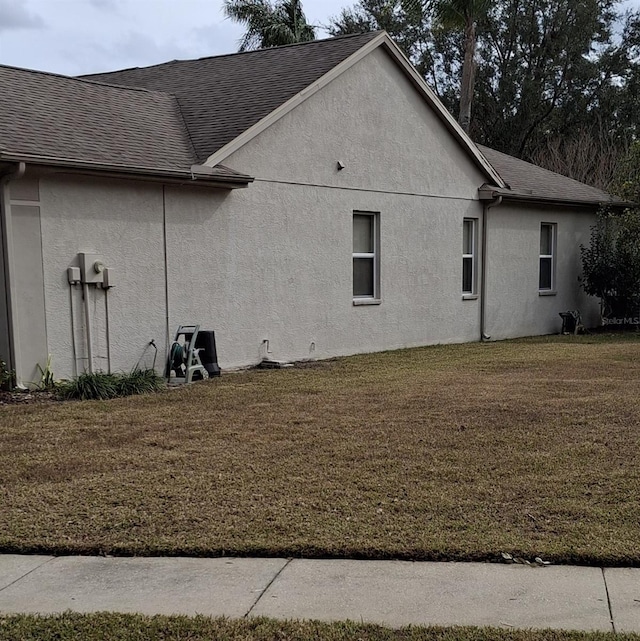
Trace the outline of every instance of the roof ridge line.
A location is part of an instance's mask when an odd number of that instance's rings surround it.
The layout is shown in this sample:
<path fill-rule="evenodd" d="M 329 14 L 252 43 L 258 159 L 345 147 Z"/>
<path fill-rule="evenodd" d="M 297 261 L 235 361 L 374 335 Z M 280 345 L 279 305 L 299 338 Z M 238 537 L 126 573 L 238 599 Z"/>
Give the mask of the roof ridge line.
<path fill-rule="evenodd" d="M 5 69 L 32 74 L 43 75 L 55 78 L 94 85 L 118 89 L 141 92 L 151 94 L 159 94 L 176 98 L 175 95 L 169 92 L 148 89 L 138 86 L 126 85 L 122 85 L 115 83 L 110 83 L 100 80 L 95 80 L 82 76 L 72 76 L 49 71 L 19 67 L 12 65 L 0 64 L 0 70 Z M 104 75 L 102 74 L 94 74 L 97 75 Z"/>
<path fill-rule="evenodd" d="M 191 131 L 184 116 L 182 106 L 178 97 L 174 94 L 168 94 L 173 96 L 182 125 L 192 153 L 192 157 L 194 158 L 196 163 L 202 163 L 197 152 L 192 136 Z"/>
<path fill-rule="evenodd" d="M 167 61 L 146 66 L 140 66 L 117 69 L 110 71 L 98 72 L 76 76 L 80 79 L 90 79 L 91 76 L 101 76 L 123 72 L 150 69 L 176 63 L 183 63 L 196 62 L 215 59 L 219 59 L 227 57 L 248 55 L 280 50 L 332 41 L 350 39 L 358 37 L 367 36 L 375 37 L 385 30 L 374 31 L 343 35 L 290 44 L 243 51 L 239 51 L 195 58 L 177 59 Z"/>

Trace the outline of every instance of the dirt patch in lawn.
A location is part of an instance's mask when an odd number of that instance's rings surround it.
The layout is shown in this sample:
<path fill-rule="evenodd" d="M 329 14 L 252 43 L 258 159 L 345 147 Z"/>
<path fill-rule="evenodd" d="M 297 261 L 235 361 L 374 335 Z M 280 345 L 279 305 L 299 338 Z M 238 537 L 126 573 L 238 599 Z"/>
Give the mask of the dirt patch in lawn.
<path fill-rule="evenodd" d="M 0 390 L 0 405 L 21 405 L 37 403 L 50 403 L 57 400 L 54 393 L 55 392 L 42 390 L 26 391 L 8 391 Z"/>

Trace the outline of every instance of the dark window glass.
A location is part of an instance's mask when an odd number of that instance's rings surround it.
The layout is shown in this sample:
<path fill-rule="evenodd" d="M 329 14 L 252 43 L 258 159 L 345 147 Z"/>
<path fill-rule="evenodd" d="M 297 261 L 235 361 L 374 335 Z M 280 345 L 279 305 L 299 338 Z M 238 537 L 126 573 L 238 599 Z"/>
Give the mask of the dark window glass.
<path fill-rule="evenodd" d="M 353 293 L 354 297 L 374 297 L 374 258 L 357 258 L 353 257 Z"/>
<path fill-rule="evenodd" d="M 553 237 L 553 229 L 552 225 L 548 224 L 541 224 L 540 249 L 540 255 L 552 255 Z"/>
<path fill-rule="evenodd" d="M 463 293 L 473 293 L 473 258 L 469 257 L 463 257 L 463 264 L 462 287 Z"/>
<path fill-rule="evenodd" d="M 473 224 L 474 224 L 472 220 L 465 220 L 463 223 L 463 254 L 473 254 Z"/>
<path fill-rule="evenodd" d="M 552 258 L 544 258 L 540 257 L 540 265 L 539 288 L 541 290 L 550 290 L 552 287 Z"/>

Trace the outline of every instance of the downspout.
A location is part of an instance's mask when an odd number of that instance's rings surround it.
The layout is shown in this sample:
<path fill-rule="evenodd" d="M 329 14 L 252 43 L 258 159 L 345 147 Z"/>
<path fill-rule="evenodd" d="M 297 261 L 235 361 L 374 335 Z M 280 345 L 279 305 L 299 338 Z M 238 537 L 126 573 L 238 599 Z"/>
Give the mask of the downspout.
<path fill-rule="evenodd" d="M 166 196 L 166 185 L 162 184 L 162 210 L 163 232 L 163 251 L 164 273 L 165 297 L 165 341 L 166 349 L 168 350 L 171 344 L 170 339 L 170 333 L 169 298 L 168 269 L 167 225 Z"/>
<path fill-rule="evenodd" d="M 18 347 L 18 327 L 17 308 L 15 304 L 15 280 L 12 267 L 14 263 L 13 256 L 13 238 L 10 199 L 8 185 L 11 180 L 17 180 L 23 177 L 26 170 L 25 162 L 19 162 L 14 170 L 0 176 L 0 227 L 3 245 L 5 290 L 8 327 L 9 350 L 7 366 L 15 371 L 18 385 L 20 381 L 19 363 L 17 363 Z"/>
<path fill-rule="evenodd" d="M 489 341 L 491 337 L 486 332 L 486 302 L 487 280 L 487 252 L 488 242 L 487 238 L 488 222 L 488 214 L 490 209 L 499 206 L 504 198 L 500 195 L 484 205 L 482 225 L 482 245 L 481 268 L 481 285 L 480 308 L 480 341 Z"/>

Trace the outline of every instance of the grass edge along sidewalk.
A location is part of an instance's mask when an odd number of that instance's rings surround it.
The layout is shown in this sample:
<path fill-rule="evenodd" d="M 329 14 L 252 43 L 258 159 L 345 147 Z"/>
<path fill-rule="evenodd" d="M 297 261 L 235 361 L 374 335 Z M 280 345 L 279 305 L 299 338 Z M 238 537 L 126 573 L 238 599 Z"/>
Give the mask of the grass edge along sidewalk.
<path fill-rule="evenodd" d="M 448 628 L 413 626 L 397 629 L 355 622 L 281 621 L 264 618 L 239 619 L 174 616 L 150 616 L 110 613 L 81 614 L 67 613 L 49 616 L 25 615 L 0 615 L 0 641 L 40 641 L 45 638 L 60 641 L 101 641 L 105 639 L 117 639 L 121 641 L 210 641 L 215 638 L 230 641 L 289 641 L 307 639 L 322 641 L 640 641 L 640 635 L 631 633 L 573 632 L 546 629 L 536 630 L 508 630 L 496 628 L 452 627 Z"/>

